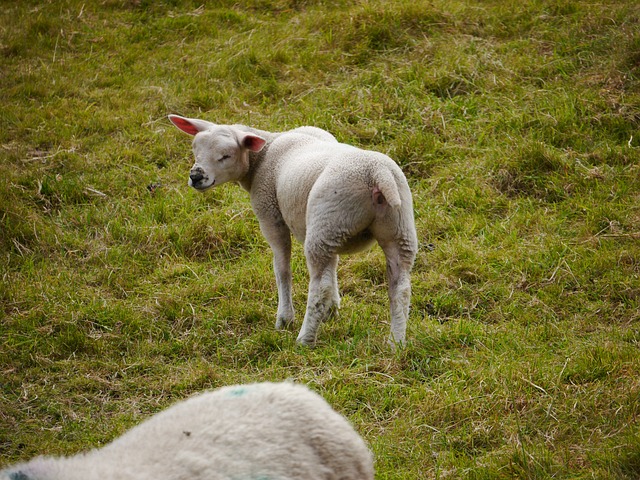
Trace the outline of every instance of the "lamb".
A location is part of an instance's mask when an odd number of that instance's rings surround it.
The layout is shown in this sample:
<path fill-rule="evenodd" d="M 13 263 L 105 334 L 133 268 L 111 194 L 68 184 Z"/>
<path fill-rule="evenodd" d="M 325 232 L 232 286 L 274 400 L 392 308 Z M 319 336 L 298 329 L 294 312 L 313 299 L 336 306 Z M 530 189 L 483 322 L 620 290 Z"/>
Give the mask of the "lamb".
<path fill-rule="evenodd" d="M 345 418 L 330 407 L 322 397 L 301 385 L 284 383 L 260 383 L 223 387 L 185 400 L 152 417 L 104 447 L 70 457 L 38 457 L 28 462 L 0 471 L 0 480 L 120 480 L 125 479 L 158 480 L 374 480 L 373 458 L 365 443 Z"/>
<path fill-rule="evenodd" d="M 200 191 L 231 181 L 237 181 L 248 192 L 262 232 L 273 250 L 273 261 L 278 293 L 276 329 L 285 328 L 293 322 L 291 255 L 291 235 L 303 243 L 310 279 L 306 311 L 297 342 L 312 346 L 316 341 L 318 328 L 340 305 L 337 278 L 338 255 L 360 251 L 369 247 L 376 241 L 385 253 L 390 305 L 391 327 L 390 344 L 404 344 L 410 303 L 411 289 L 410 273 L 415 259 L 418 244 L 414 220 L 411 193 L 404 173 L 392 159 L 381 153 L 364 150 L 338 142 L 333 135 L 321 129 L 306 126 L 277 134 L 240 125 L 217 125 L 208 121 L 169 115 L 170 121 L 181 130 L 194 136 L 193 147 L 195 162 L 190 172 L 188 185 Z"/>

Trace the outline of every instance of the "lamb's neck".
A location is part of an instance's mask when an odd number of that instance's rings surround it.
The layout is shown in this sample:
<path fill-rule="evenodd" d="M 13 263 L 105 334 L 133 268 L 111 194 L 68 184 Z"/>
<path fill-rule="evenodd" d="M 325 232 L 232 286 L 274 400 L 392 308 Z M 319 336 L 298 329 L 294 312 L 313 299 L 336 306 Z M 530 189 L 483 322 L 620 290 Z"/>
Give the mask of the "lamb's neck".
<path fill-rule="evenodd" d="M 253 183 L 255 172 L 262 163 L 271 144 L 281 133 L 274 133 L 256 129 L 250 127 L 242 126 L 241 128 L 254 134 L 257 135 L 266 140 L 266 143 L 262 149 L 258 152 L 253 152 L 249 151 L 248 155 L 249 163 L 249 169 L 244 177 L 239 183 L 245 190 L 250 191 Z"/>

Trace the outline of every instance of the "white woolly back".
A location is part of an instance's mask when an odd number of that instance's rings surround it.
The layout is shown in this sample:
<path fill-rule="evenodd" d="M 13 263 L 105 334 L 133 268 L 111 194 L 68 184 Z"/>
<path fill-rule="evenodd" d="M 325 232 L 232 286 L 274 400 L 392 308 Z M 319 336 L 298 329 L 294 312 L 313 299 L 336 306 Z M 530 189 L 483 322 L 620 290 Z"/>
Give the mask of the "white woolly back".
<path fill-rule="evenodd" d="M 257 479 L 324 480 L 328 479 L 357 480 L 373 479 L 373 459 L 365 444 L 346 419 L 333 410 L 322 398 L 305 387 L 288 383 L 261 383 L 222 388 L 196 396 L 175 405 L 147 420 L 103 448 L 67 458 L 40 457 L 0 472 L 0 480 L 120 480 L 131 477 L 140 480 L 175 479 L 204 480 Z"/>

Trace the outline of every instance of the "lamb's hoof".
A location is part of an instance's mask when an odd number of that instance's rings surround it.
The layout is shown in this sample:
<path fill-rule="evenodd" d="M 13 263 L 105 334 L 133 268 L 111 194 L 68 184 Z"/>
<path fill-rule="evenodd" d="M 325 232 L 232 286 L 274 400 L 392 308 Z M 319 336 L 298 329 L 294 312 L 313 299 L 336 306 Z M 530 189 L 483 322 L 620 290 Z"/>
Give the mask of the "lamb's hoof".
<path fill-rule="evenodd" d="M 276 330 L 282 330 L 286 329 L 293 324 L 293 318 L 286 317 L 282 316 L 278 316 L 275 325 Z"/>
<path fill-rule="evenodd" d="M 390 335 L 387 340 L 387 344 L 390 348 L 392 352 L 396 352 L 397 350 L 401 350 L 406 344 L 404 338 L 400 339 L 396 339 L 393 335 Z"/>
<path fill-rule="evenodd" d="M 339 307 L 340 309 L 339 302 L 337 304 L 335 303 L 330 307 L 327 316 L 322 320 L 323 324 L 331 320 L 338 319 L 340 316 Z"/>
<path fill-rule="evenodd" d="M 332 308 L 337 309 L 339 309 L 341 304 L 341 299 L 339 295 L 335 297 L 334 297 L 332 301 Z"/>
<path fill-rule="evenodd" d="M 296 343 L 303 346 L 310 347 L 314 347 L 316 343 L 316 336 L 314 335 L 308 335 L 310 334 L 304 335 L 300 334 L 296 339 Z"/>

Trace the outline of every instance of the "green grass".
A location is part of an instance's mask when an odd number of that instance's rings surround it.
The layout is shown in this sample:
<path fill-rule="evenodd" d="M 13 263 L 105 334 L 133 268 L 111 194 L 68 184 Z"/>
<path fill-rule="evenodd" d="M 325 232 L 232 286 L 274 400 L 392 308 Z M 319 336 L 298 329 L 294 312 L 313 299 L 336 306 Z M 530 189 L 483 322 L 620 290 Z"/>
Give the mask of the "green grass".
<path fill-rule="evenodd" d="M 72 1 L 3 2 L 0 21 L 0 467 L 39 454 L 69 454 L 104 444 L 155 412 L 198 391 L 231 383 L 292 378 L 310 385 L 350 419 L 374 450 L 378 479 L 638 478 L 640 474 L 640 27 L 640 4 L 622 0 L 595 3 L 559 0 L 490 1 L 261 0 L 201 2 Z M 413 302 L 406 349 L 393 353 L 384 345 L 389 326 L 383 256 L 379 249 L 341 260 L 339 273 L 343 302 L 340 317 L 323 326 L 316 349 L 295 346 L 296 331 L 274 331 L 277 296 L 269 251 L 243 190 L 230 184 L 201 195 L 185 186 L 191 159 L 189 139 L 168 123 L 168 112 L 273 130 L 316 124 L 344 141 L 390 154 L 403 168 L 413 189 L 421 249 L 413 273 Z M 295 246 L 293 263 L 298 327 L 304 310 L 308 277 L 300 245 Z"/>

